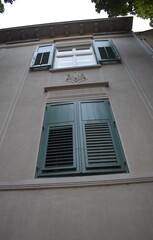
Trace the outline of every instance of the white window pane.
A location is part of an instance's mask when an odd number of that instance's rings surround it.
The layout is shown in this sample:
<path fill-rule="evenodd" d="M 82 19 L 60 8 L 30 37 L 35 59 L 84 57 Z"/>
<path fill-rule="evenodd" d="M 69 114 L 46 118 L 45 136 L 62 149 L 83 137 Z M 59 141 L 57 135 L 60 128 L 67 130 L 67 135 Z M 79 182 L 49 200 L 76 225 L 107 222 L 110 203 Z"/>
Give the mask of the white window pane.
<path fill-rule="evenodd" d="M 76 56 L 77 66 L 91 65 L 95 64 L 95 61 L 92 55 L 87 55 L 85 56 Z"/>
<path fill-rule="evenodd" d="M 70 67 L 74 65 L 73 62 L 73 58 L 71 57 L 59 57 L 61 58 L 57 58 L 56 61 L 55 66 L 58 68 Z"/>
<path fill-rule="evenodd" d="M 68 50 L 58 50 L 57 52 L 57 56 L 63 56 L 72 55 L 72 49 Z"/>
<path fill-rule="evenodd" d="M 76 55 L 81 54 L 91 54 L 91 49 L 90 48 L 86 48 L 82 49 L 76 48 Z"/>

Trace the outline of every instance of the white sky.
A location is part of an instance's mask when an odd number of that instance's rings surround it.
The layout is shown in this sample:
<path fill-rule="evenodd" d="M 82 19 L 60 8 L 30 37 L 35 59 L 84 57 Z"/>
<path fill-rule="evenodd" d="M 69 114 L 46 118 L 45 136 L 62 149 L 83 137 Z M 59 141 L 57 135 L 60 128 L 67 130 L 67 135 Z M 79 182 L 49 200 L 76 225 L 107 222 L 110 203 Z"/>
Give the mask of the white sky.
<path fill-rule="evenodd" d="M 12 27 L 29 25 L 45 23 L 60 22 L 65 21 L 78 20 L 87 19 L 106 18 L 107 14 L 102 11 L 99 15 L 95 10 L 95 4 L 90 2 L 92 0 L 16 0 L 13 5 L 9 4 L 5 4 L 5 13 L 0 14 L 0 28 L 7 28 Z M 133 31 L 137 32 L 146 30 L 150 29 L 149 20 L 142 20 L 144 19 L 134 17 L 133 26 Z"/>

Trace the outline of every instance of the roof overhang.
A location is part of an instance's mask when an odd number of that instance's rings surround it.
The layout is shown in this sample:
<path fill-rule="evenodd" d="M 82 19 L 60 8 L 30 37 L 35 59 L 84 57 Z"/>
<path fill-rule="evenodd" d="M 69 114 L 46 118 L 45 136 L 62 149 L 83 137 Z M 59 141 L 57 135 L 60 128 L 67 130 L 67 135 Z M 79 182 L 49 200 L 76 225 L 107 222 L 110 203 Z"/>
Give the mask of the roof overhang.
<path fill-rule="evenodd" d="M 63 37 L 69 37 L 83 35 L 105 34 L 122 33 L 127 33 L 131 32 L 132 29 L 133 17 L 120 17 L 116 18 L 105 18 L 101 19 L 81 20 L 64 22 L 50 23 L 35 25 L 26 26 L 10 28 L 2 29 L 0 31 L 0 43 L 18 42 L 25 41 L 30 41 L 38 39 L 56 38 Z"/>

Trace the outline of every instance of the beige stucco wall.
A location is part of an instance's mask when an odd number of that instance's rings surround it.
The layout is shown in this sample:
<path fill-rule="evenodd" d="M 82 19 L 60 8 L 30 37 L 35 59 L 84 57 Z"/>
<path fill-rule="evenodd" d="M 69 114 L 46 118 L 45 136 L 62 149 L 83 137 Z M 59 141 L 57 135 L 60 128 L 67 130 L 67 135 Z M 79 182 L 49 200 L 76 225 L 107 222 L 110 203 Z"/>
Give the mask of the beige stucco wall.
<path fill-rule="evenodd" d="M 48 86 L 73 85 L 75 84 L 66 81 L 68 74 L 78 72 L 82 73 L 86 76 L 87 80 L 77 84 L 84 84 L 102 82 L 109 82 L 109 88 L 103 90 L 109 97 L 116 121 L 125 153 L 130 173 L 142 173 L 153 172 L 153 160 L 152 162 L 153 150 L 152 145 L 153 141 L 153 137 L 152 133 L 153 129 L 153 98 L 152 93 L 153 85 L 152 78 L 153 74 L 152 61 L 150 57 L 136 41 L 133 37 L 128 37 L 124 38 L 114 38 L 113 40 L 121 56 L 122 62 L 121 64 L 102 65 L 102 68 L 92 69 L 78 69 L 60 72 L 38 71 L 29 72 L 29 67 L 35 46 L 28 46 L 4 49 L 4 61 L 1 65 L 1 106 L 1 112 L 0 117 L 1 121 L 1 138 L 0 149 L 1 159 L 0 180 L 12 180 L 33 179 L 35 172 L 42 124 L 45 105 L 47 100 L 47 96 L 44 92 L 44 87 Z M 57 98 L 61 96 L 61 92 L 57 91 Z M 95 90 L 95 97 L 98 90 Z"/>
<path fill-rule="evenodd" d="M 0 192 L 0 213 L 1 217 L 0 232 L 0 240 L 17 240 L 15 239 L 30 240 L 61 240 L 65 239 L 70 240 L 76 240 L 80 239 L 89 240 L 118 240 L 116 239 L 133 240 L 152 240 L 153 234 L 152 222 L 153 216 L 153 185 L 148 183 L 149 184 L 139 184 L 97 187 L 81 188 L 55 189 L 28 191 L 12 191 Z"/>
<path fill-rule="evenodd" d="M 0 226 L 0 239 L 14 240 L 19 239 L 34 239 L 55 240 L 66 239 L 70 240 L 81 239 L 109 240 L 120 239 L 151 240 L 153 236 L 152 222 L 153 218 L 153 207 L 152 203 L 153 193 L 153 186 L 152 182 L 153 170 L 153 96 L 152 92 L 153 86 L 153 63 L 151 58 L 133 37 L 112 38 L 121 56 L 121 64 L 104 65 L 100 68 L 94 69 L 78 69 L 60 72 L 38 71 L 29 72 L 29 65 L 36 46 L 32 45 L 11 47 L 0 49 L 1 58 L 0 67 L 0 179 L 0 215 L 2 220 Z M 75 84 L 66 82 L 67 75 L 75 72 L 82 73 L 86 76 L 87 80 L 77 84 L 86 84 L 109 81 L 109 88 L 101 88 L 102 97 L 109 97 L 122 143 L 130 173 L 125 174 L 109 175 L 93 177 L 82 177 L 83 181 L 88 182 L 88 187 L 80 186 L 81 178 L 76 178 L 60 179 L 60 185 L 43 189 L 43 180 L 34 178 L 45 105 L 48 97 L 52 98 L 53 94 L 44 93 L 44 87 L 71 85 Z M 60 187 L 65 181 L 76 182 L 73 187 L 68 188 Z M 27 181 L 34 189 L 28 190 L 22 186 Z M 53 98 L 62 100 L 61 92 L 57 91 Z M 99 89 L 94 89 L 91 96 L 99 96 Z M 123 184 L 112 184 L 114 179 L 120 179 Z M 59 180 L 55 178 L 47 180 L 51 184 Z M 87 88 L 80 98 L 85 94 L 90 94 Z M 90 180 L 95 181 L 95 186 L 90 185 Z M 111 179 L 109 184 L 102 183 Z M 70 96 L 73 100 L 73 90 Z M 126 179 L 132 179 L 129 184 Z M 20 187 L 11 187 L 13 184 Z"/>

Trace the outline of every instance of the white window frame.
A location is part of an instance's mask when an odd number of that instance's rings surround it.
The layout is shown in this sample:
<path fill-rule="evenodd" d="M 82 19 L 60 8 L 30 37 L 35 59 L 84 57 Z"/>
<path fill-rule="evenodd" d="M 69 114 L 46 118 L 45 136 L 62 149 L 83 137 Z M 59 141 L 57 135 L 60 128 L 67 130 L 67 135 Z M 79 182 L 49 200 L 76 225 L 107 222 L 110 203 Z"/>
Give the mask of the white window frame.
<path fill-rule="evenodd" d="M 91 43 L 87 43 L 82 44 L 79 44 L 63 46 L 61 44 L 56 46 L 56 49 L 54 63 L 54 68 L 69 68 L 73 67 L 86 66 L 95 65 L 97 64 L 96 59 L 93 48 Z M 83 59 L 82 62 L 82 64 L 78 62 L 82 60 L 79 60 L 78 58 L 80 57 L 85 57 L 84 61 Z M 68 61 L 66 65 L 66 59 L 67 61 L 69 57 L 69 63 Z M 89 62 L 87 62 L 88 60 L 88 56 L 89 58 Z M 65 65 L 64 63 L 65 61 Z"/>

